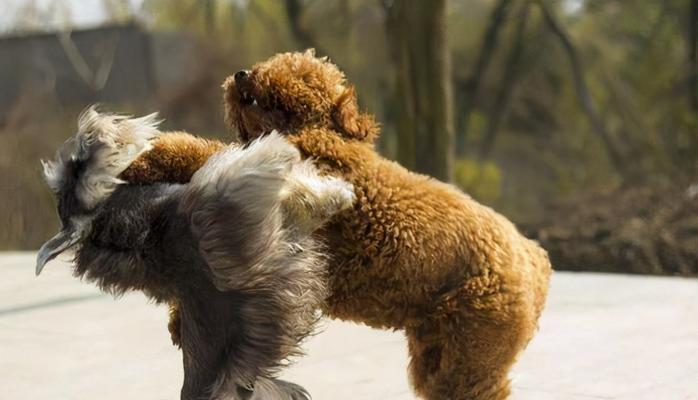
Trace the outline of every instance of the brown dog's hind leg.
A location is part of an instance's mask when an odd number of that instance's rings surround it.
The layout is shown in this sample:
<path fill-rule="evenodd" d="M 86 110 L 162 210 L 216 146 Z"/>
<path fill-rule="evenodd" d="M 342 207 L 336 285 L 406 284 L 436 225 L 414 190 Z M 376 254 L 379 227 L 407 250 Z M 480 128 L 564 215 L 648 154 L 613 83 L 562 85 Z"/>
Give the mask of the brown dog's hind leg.
<path fill-rule="evenodd" d="M 411 362 L 409 368 L 411 383 L 415 390 L 422 398 L 430 400 L 497 400 L 506 399 L 510 392 L 508 374 L 518 354 L 528 341 L 525 333 L 514 324 L 496 323 L 487 320 L 467 318 L 463 315 L 451 315 L 449 321 L 440 322 L 428 322 L 416 329 L 406 329 Z"/>

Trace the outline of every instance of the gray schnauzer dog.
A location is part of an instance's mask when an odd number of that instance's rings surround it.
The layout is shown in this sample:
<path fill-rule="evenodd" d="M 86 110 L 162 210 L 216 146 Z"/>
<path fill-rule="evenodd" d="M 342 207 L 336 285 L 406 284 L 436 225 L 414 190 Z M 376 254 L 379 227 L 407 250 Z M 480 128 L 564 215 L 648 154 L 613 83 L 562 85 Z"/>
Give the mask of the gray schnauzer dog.
<path fill-rule="evenodd" d="M 62 229 L 39 250 L 36 269 L 37 276 L 47 262 L 66 250 L 75 250 L 74 274 L 96 283 L 103 290 L 116 295 L 132 290 L 141 291 L 156 301 L 179 305 L 184 372 L 181 399 L 305 399 L 311 397 L 301 386 L 275 378 L 291 357 L 301 354 L 300 343 L 313 332 L 319 315 L 317 311 L 325 296 L 325 261 L 320 243 L 311 234 L 336 213 L 352 205 L 354 197 L 351 185 L 337 178 L 319 176 L 310 163 L 302 161 L 296 148 L 274 133 L 244 147 L 230 146 L 208 160 L 187 184 L 126 185 L 117 176 L 141 154 L 150 148 L 150 141 L 159 134 L 156 114 L 136 119 L 98 112 L 93 106 L 80 115 L 78 133 L 63 145 L 53 161 L 43 162 L 45 179 L 55 196 Z"/>

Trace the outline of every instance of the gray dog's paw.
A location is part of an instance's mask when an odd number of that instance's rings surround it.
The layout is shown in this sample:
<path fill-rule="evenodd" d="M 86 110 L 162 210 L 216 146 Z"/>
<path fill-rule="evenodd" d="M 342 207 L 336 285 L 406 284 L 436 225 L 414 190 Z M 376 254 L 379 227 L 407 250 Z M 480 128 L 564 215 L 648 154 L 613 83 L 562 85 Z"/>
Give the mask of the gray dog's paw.
<path fill-rule="evenodd" d="M 251 397 L 248 397 L 249 400 L 311 400 L 312 398 L 306 389 L 299 385 L 294 383 L 278 379 L 265 379 L 259 378 L 256 383 L 253 392 L 246 392 L 251 393 Z"/>
<path fill-rule="evenodd" d="M 352 207 L 355 201 L 356 197 L 354 193 L 354 189 L 352 184 L 341 179 L 332 177 L 328 177 L 326 178 L 321 178 L 323 190 L 318 193 L 320 198 L 320 203 L 326 205 L 326 212 L 331 215 L 340 211 L 348 209 Z"/>

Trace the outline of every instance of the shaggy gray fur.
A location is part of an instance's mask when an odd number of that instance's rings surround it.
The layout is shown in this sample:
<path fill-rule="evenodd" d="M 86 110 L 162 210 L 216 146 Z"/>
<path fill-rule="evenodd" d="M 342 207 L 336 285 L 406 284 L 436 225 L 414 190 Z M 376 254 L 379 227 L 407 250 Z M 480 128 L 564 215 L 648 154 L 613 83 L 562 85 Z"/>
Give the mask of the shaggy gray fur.
<path fill-rule="evenodd" d="M 304 399 L 310 396 L 301 387 L 274 378 L 292 356 L 302 353 L 299 345 L 313 330 L 317 317 L 315 312 L 325 297 L 324 257 L 311 233 L 334 214 L 352 204 L 353 192 L 350 185 L 341 180 L 319 177 L 314 169 L 301 162 L 297 150 L 278 135 L 272 134 L 244 148 L 229 148 L 216 155 L 199 170 L 188 185 L 116 186 L 103 201 L 87 206 L 77 183 L 99 164 L 65 162 L 64 171 L 71 171 L 55 189 L 63 221 L 86 221 L 75 259 L 75 274 L 97 283 L 102 289 L 118 295 L 129 290 L 140 290 L 159 302 L 178 302 L 180 311 L 182 346 L 185 376 L 182 392 L 182 399 Z M 117 140 L 93 148 L 111 147 L 118 154 L 121 142 Z M 64 222 L 64 230 L 76 224 Z M 61 206 L 66 202 L 79 205 L 70 207 Z M 114 178 L 121 172 L 113 168 Z"/>
<path fill-rule="evenodd" d="M 139 118 L 129 118 L 125 116 L 98 112 L 96 106 L 90 106 L 78 117 L 78 133 L 65 143 L 52 161 L 42 161 L 45 179 L 50 188 L 55 192 L 64 187 L 69 164 L 78 161 L 88 163 L 84 168 L 73 192 L 86 208 L 91 208 L 104 199 L 122 182 L 117 177 L 141 154 L 151 148 L 149 141 L 159 134 L 157 127 L 160 122 L 155 113 Z"/>

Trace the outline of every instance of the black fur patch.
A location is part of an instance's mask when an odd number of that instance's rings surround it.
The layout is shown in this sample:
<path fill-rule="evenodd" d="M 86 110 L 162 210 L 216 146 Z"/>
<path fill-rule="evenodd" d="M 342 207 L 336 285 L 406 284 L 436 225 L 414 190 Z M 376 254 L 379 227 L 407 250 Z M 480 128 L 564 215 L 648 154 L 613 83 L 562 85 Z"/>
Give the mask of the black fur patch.
<path fill-rule="evenodd" d="M 75 275 L 96 283 L 104 290 L 119 296 L 130 289 L 142 291 L 158 302 L 177 301 L 180 309 L 180 325 L 185 375 L 181 394 L 183 399 L 217 398 L 216 393 L 230 393 L 234 387 L 259 387 L 269 396 L 251 398 L 290 399 L 303 399 L 305 391 L 296 385 L 274 380 L 274 374 L 289 356 L 298 353 L 298 343 L 310 333 L 313 321 L 301 321 L 297 306 L 284 296 L 297 285 L 288 274 L 276 274 L 261 267 L 255 288 L 223 291 L 216 288 L 210 268 L 199 250 L 200 240 L 190 229 L 192 215 L 178 212 L 179 201 L 188 187 L 180 185 L 157 185 L 153 186 L 120 186 L 101 207 L 91 226 L 91 230 L 76 254 Z M 227 209 L 225 223 L 246 222 L 230 232 L 244 236 L 231 242 L 230 253 L 244 248 L 244 253 L 262 251 L 254 246 L 269 246 L 254 229 L 266 229 L 265 221 L 246 221 L 245 207 L 230 199 L 228 205 L 215 205 Z M 254 272 L 242 273 L 249 261 L 248 256 L 241 256 L 235 259 L 241 263 L 230 266 L 243 276 L 253 278 Z M 292 246 L 287 246 L 291 263 L 304 263 L 304 255 Z M 318 287 L 324 287 L 321 274 L 316 277 L 303 276 L 298 279 L 318 279 Z M 308 251 L 309 262 L 315 262 L 314 254 Z M 255 241 L 242 245 L 245 237 Z M 191 205 L 192 210 L 199 210 L 199 206 Z M 212 225 L 212 231 L 222 228 Z"/>

